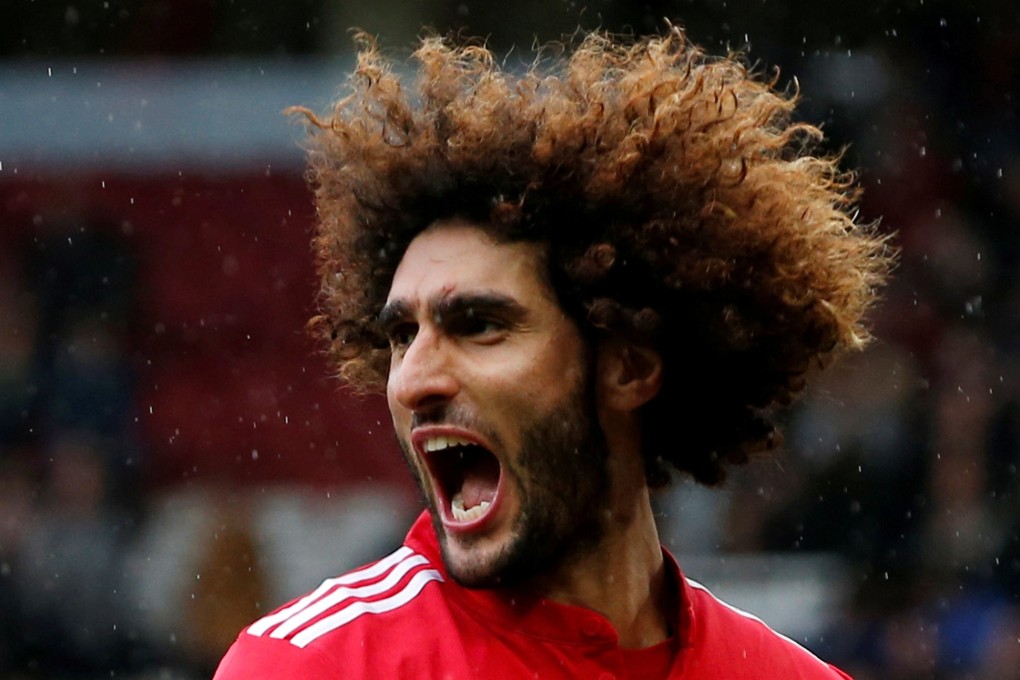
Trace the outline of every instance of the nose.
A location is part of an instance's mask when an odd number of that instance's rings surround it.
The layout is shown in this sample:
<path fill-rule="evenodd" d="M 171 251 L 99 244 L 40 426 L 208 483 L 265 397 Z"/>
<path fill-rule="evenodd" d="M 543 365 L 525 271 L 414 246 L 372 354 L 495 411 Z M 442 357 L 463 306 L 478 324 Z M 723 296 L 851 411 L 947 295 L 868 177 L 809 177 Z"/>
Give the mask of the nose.
<path fill-rule="evenodd" d="M 440 333 L 423 327 L 401 355 L 394 354 L 391 363 L 387 386 L 389 400 L 412 412 L 423 414 L 449 403 L 461 388 L 453 370 L 453 359 L 450 346 Z"/>

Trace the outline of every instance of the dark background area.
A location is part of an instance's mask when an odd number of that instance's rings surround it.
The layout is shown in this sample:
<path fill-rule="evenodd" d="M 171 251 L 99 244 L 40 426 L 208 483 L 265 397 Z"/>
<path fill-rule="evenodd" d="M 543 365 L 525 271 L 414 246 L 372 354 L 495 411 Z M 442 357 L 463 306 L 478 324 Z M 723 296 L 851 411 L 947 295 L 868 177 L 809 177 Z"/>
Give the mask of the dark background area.
<path fill-rule="evenodd" d="M 787 417 L 787 445 L 779 458 L 744 470 L 722 491 L 705 492 L 680 479 L 659 501 L 663 535 L 692 576 L 759 597 L 746 606 L 859 678 L 1020 679 L 1020 165 L 1020 7 L 1006 1 L 841 3 L 758 0 L 715 2 L 379 2 L 170 0 L 62 2 L 9 0 L 0 5 L 0 678 L 205 677 L 243 623 L 399 540 L 417 503 L 389 434 L 388 417 L 380 400 L 355 398 L 336 383 L 302 328 L 315 307 L 309 241 L 314 211 L 302 174 L 298 132 L 279 112 L 288 104 L 322 105 L 337 94 L 351 55 L 351 26 L 376 34 L 389 52 L 406 56 L 422 30 L 481 37 L 513 67 L 529 61 L 531 46 L 594 28 L 639 35 L 661 30 L 668 18 L 711 53 L 739 50 L 758 69 L 802 89 L 801 116 L 824 127 L 829 151 L 843 150 L 865 186 L 862 220 L 878 220 L 902 252 L 900 265 L 874 320 L 877 343 L 816 378 Z"/>

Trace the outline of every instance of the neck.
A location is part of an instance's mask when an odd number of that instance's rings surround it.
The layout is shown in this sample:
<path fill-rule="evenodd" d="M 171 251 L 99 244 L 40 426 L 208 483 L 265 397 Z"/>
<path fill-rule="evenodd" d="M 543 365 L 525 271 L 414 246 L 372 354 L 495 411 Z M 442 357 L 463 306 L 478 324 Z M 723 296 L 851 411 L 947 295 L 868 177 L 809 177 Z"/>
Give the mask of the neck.
<path fill-rule="evenodd" d="M 554 601 L 587 608 L 604 614 L 617 630 L 621 646 L 625 648 L 643 648 L 662 642 L 671 636 L 672 606 L 662 554 L 647 487 L 641 470 L 640 486 L 627 493 L 615 494 L 604 521 L 604 536 L 598 544 L 553 572 L 543 575 L 534 585 L 543 596 Z"/>

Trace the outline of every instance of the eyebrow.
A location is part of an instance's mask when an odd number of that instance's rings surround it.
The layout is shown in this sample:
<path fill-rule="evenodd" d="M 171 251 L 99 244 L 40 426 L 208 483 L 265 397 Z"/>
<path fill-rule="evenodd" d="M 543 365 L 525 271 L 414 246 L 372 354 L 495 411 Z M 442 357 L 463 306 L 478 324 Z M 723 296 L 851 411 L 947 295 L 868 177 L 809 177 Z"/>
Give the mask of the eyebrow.
<path fill-rule="evenodd" d="M 527 314 L 527 309 L 511 296 L 488 292 L 446 296 L 429 301 L 429 310 L 432 317 L 438 319 L 441 326 L 443 319 L 454 319 L 466 317 L 496 315 L 511 323 L 521 321 Z M 377 322 L 382 331 L 388 331 L 401 322 L 412 320 L 414 315 L 412 306 L 405 299 L 398 299 L 387 303 L 377 316 Z"/>
<path fill-rule="evenodd" d="M 389 302 L 387 302 L 377 316 L 376 322 L 378 326 L 382 331 L 387 332 L 393 328 L 396 324 L 407 320 L 413 316 L 410 305 L 404 300 L 399 299 Z"/>

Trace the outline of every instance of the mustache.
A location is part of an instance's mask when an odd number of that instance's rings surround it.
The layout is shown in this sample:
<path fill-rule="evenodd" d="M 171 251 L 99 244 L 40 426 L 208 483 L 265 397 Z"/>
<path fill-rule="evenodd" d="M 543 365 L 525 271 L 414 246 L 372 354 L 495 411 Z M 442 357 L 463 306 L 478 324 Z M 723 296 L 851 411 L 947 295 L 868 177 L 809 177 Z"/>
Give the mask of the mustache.
<path fill-rule="evenodd" d="M 446 404 L 420 412 L 413 412 L 411 420 L 411 431 L 422 425 L 442 425 L 462 428 L 478 434 L 491 445 L 498 449 L 504 445 L 502 438 L 492 427 L 469 410 L 461 406 L 454 406 Z M 401 446 L 405 446 L 405 450 L 410 447 L 402 442 Z M 397 439 L 403 439 L 399 435 Z"/>
<path fill-rule="evenodd" d="M 465 409 L 461 407 L 444 404 L 425 411 L 416 411 L 412 414 L 411 425 L 412 430 L 423 425 L 448 425 L 462 427 L 468 429 L 478 429 L 478 420 Z"/>

